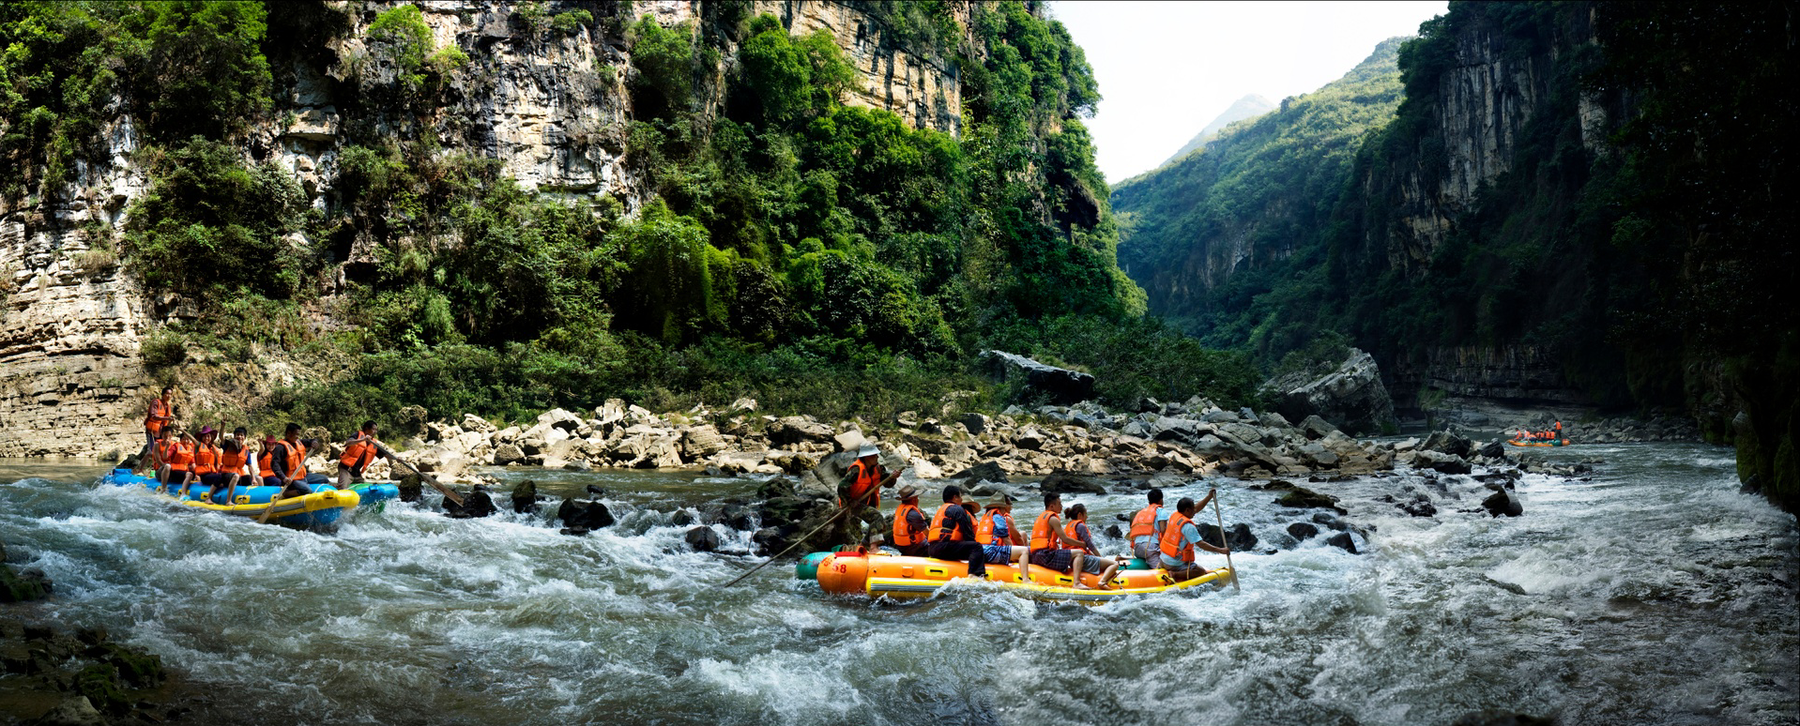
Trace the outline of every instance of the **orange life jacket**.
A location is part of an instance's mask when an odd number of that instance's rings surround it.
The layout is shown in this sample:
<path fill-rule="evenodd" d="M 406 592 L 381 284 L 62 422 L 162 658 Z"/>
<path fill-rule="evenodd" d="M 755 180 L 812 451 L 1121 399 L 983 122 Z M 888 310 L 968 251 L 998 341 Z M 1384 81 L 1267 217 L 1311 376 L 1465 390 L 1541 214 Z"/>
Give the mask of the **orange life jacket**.
<path fill-rule="evenodd" d="M 272 449 L 266 449 L 258 456 L 258 476 L 262 478 L 267 478 L 275 476 L 272 467 Z"/>
<path fill-rule="evenodd" d="M 303 481 L 306 475 L 306 471 L 304 467 L 304 447 L 297 442 L 284 442 L 283 444 L 286 454 L 285 458 L 288 478 Z"/>
<path fill-rule="evenodd" d="M 1076 521 L 1069 521 L 1065 523 L 1064 530 L 1065 534 L 1071 539 L 1081 542 L 1081 544 L 1064 544 L 1063 548 L 1078 551 L 1086 551 L 1085 541 L 1079 536 L 1078 526 L 1083 523 Z"/>
<path fill-rule="evenodd" d="M 937 511 L 932 520 L 929 530 L 929 541 L 933 542 L 954 541 L 964 541 L 959 538 L 953 539 L 957 529 L 956 523 L 946 516 L 952 508 L 963 509 L 960 504 L 945 503 Z"/>
<path fill-rule="evenodd" d="M 170 453 L 171 446 L 175 443 L 175 439 L 158 439 L 153 449 L 154 459 L 159 463 L 167 463 Z"/>
<path fill-rule="evenodd" d="M 987 510 L 977 523 L 976 532 L 976 541 L 984 545 L 1001 546 L 1007 546 L 1011 544 L 1011 535 L 1015 531 L 1013 521 L 1009 514 L 1002 513 L 996 510 Z M 994 520 L 996 515 L 1000 517 L 1004 523 L 1005 537 L 997 534 L 998 529 L 994 525 Z"/>
<path fill-rule="evenodd" d="M 916 532 L 912 530 L 908 520 L 908 513 L 913 512 L 921 512 L 916 505 L 902 504 L 895 510 L 892 531 L 895 544 L 904 547 L 909 547 L 918 542 L 924 541 L 926 532 L 922 531 Z"/>
<path fill-rule="evenodd" d="M 192 445 L 179 441 L 174 441 L 166 450 L 164 461 L 170 466 L 171 470 L 184 472 L 189 471 L 193 463 L 195 451 Z"/>
<path fill-rule="evenodd" d="M 363 460 L 366 455 L 369 461 L 373 460 L 374 445 L 371 439 L 366 438 L 347 444 L 339 463 L 344 467 L 363 467 L 367 462 Z"/>
<path fill-rule="evenodd" d="M 247 452 L 241 447 L 235 451 L 221 453 L 219 468 L 221 472 L 238 474 L 242 473 L 247 460 Z"/>
<path fill-rule="evenodd" d="M 1177 511 L 1171 515 L 1160 541 L 1160 550 L 1163 558 L 1167 562 L 1190 563 L 1194 561 L 1194 545 L 1185 541 L 1182 532 L 1183 527 L 1191 522 L 1190 518 Z"/>
<path fill-rule="evenodd" d="M 1035 521 L 1030 541 L 1030 548 L 1034 550 L 1059 548 L 1061 540 L 1055 536 L 1056 529 L 1050 520 L 1059 517 L 1057 513 L 1047 510 L 1043 510 Z"/>
<path fill-rule="evenodd" d="M 217 472 L 220 453 L 218 448 L 201 443 L 195 450 L 193 472 L 197 474 L 211 474 Z"/>
<path fill-rule="evenodd" d="M 153 433 L 159 432 L 166 423 L 161 419 L 170 417 L 169 405 L 160 398 L 156 398 L 151 401 L 148 414 L 144 422 L 145 428 Z"/>
<path fill-rule="evenodd" d="M 1154 534 L 1154 523 L 1161 505 L 1157 504 L 1150 505 L 1136 513 L 1131 521 L 1128 536 L 1128 541 L 1135 541 L 1138 537 L 1152 535 Z"/>
<path fill-rule="evenodd" d="M 857 501 L 867 493 L 868 497 L 864 502 L 864 506 L 880 506 L 880 496 L 879 489 L 882 477 L 878 466 L 865 466 L 861 460 L 854 461 L 846 472 L 846 476 L 851 478 L 852 482 L 848 491 L 848 500 L 846 504 Z"/>

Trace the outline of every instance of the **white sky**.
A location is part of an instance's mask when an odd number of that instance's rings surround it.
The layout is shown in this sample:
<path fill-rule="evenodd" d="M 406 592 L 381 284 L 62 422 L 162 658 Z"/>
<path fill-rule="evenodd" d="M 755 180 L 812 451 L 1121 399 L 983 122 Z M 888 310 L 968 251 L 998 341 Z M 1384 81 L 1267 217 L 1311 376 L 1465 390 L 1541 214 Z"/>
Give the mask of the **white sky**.
<path fill-rule="evenodd" d="M 1093 67 L 1103 99 L 1089 125 L 1097 147 L 1097 165 L 1111 184 L 1148 170 L 1165 160 L 1240 97 L 1257 93 L 1278 104 L 1282 98 L 1312 92 L 1350 70 L 1387 37 L 1416 35 L 1418 24 L 1447 10 L 1447 2 L 1169 2 L 1053 0 L 1052 15 L 1065 24 Z"/>

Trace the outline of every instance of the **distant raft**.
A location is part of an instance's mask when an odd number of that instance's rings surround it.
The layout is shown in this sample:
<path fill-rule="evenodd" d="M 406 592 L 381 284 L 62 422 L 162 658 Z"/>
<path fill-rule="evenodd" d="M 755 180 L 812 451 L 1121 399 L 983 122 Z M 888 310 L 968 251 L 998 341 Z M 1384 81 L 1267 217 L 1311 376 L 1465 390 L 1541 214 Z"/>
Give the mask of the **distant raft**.
<path fill-rule="evenodd" d="M 1521 447 L 1558 447 L 1571 445 L 1568 439 L 1531 440 L 1517 439 L 1509 439 L 1506 443 L 1512 446 Z"/>
<path fill-rule="evenodd" d="M 810 573 L 826 592 L 898 599 L 930 597 L 956 578 L 967 578 L 967 563 L 853 550 L 807 555 L 796 567 L 797 577 Z M 1219 568 L 1192 580 L 1176 582 L 1162 569 L 1121 569 L 1114 579 L 1113 589 L 1076 589 L 1072 576 L 1037 565 L 1030 566 L 1030 582 L 1026 582 L 1016 566 L 988 564 L 988 580 L 962 580 L 977 587 L 989 587 L 1041 600 L 1099 604 L 1125 597 L 1178 591 L 1207 585 L 1218 586 L 1229 582 L 1233 572 L 1228 568 Z M 1098 586 L 1099 576 L 1083 573 L 1082 582 L 1090 587 Z"/>
<path fill-rule="evenodd" d="M 115 469 L 102 479 L 103 483 L 127 487 L 143 487 L 189 507 L 259 520 L 271 506 L 275 507 L 267 522 L 290 527 L 308 529 L 329 528 L 364 501 L 364 495 L 354 490 L 339 490 L 326 483 L 309 484 L 312 493 L 297 497 L 283 498 L 270 503 L 283 488 L 275 486 L 240 486 L 231 502 L 204 500 L 209 488 L 198 484 L 189 489 L 188 498 L 177 500 L 172 494 L 161 492 L 155 479 L 133 474 L 127 469 Z M 375 491 L 375 497 L 383 497 L 386 491 Z M 225 493 L 221 492 L 215 500 L 223 500 Z"/>

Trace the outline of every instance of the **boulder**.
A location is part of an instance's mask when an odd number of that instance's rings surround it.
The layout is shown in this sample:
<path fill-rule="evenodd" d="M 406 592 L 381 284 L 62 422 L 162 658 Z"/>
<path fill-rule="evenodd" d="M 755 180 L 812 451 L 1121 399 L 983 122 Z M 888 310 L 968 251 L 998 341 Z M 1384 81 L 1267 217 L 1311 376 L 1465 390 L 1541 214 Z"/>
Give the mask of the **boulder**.
<path fill-rule="evenodd" d="M 732 412 L 753 412 L 757 410 L 758 405 L 756 400 L 748 397 L 741 397 L 733 402 L 729 408 Z"/>
<path fill-rule="evenodd" d="M 1325 540 L 1327 545 L 1338 547 L 1352 554 L 1359 554 L 1352 537 L 1348 532 L 1338 532 Z"/>
<path fill-rule="evenodd" d="M 464 413 L 460 426 L 465 432 L 475 432 L 483 434 L 490 434 L 495 432 L 499 429 L 494 425 L 486 420 L 472 414 Z"/>
<path fill-rule="evenodd" d="M 684 458 L 695 461 L 708 458 L 726 449 L 726 442 L 713 425 L 702 425 L 689 428 L 681 440 L 681 453 Z"/>
<path fill-rule="evenodd" d="M 1259 540 L 1252 532 L 1248 524 L 1237 523 L 1222 532 L 1216 524 L 1201 522 L 1196 522 L 1196 526 L 1200 531 L 1202 539 L 1215 546 L 1228 546 L 1234 552 L 1244 552 L 1252 550 Z"/>
<path fill-rule="evenodd" d="M 1351 349 L 1348 358 L 1333 370 L 1319 377 L 1303 371 L 1273 378 L 1263 384 L 1260 390 L 1276 400 L 1275 410 L 1291 421 L 1316 415 L 1353 433 L 1371 433 L 1397 426 L 1391 398 L 1381 380 L 1378 367 L 1372 356 L 1358 349 Z"/>
<path fill-rule="evenodd" d="M 1101 495 L 1108 493 L 1105 482 L 1097 477 L 1064 470 L 1056 470 L 1042 480 L 1040 487 L 1046 493 L 1083 493 Z"/>
<path fill-rule="evenodd" d="M 538 507 L 537 500 L 537 486 L 533 480 L 527 480 L 515 485 L 511 492 L 512 506 L 515 512 L 523 514 L 536 512 Z"/>
<path fill-rule="evenodd" d="M 1310 439 L 1319 439 L 1324 438 L 1334 432 L 1339 432 L 1337 428 L 1314 413 L 1306 417 L 1299 425 L 1300 430 Z"/>
<path fill-rule="evenodd" d="M 1297 522 L 1289 525 L 1286 530 L 1288 534 L 1297 540 L 1303 541 L 1317 535 L 1319 531 L 1317 526 L 1311 523 Z"/>
<path fill-rule="evenodd" d="M 1013 445 L 1020 449 L 1035 451 L 1041 450 L 1046 442 L 1047 437 L 1035 428 L 1027 427 L 1014 436 L 1012 440 Z"/>
<path fill-rule="evenodd" d="M 448 499 L 443 500 L 443 505 L 446 511 L 446 517 L 459 519 L 487 517 L 498 511 L 489 493 L 478 487 L 463 496 L 464 502 L 460 505 Z"/>
<path fill-rule="evenodd" d="M 993 460 L 981 462 L 954 475 L 950 478 L 1006 483 L 1010 481 L 998 462 Z"/>
<path fill-rule="evenodd" d="M 1493 459 L 1506 459 L 1506 446 L 1501 440 L 1493 440 L 1481 446 L 1477 451 L 1477 455 Z"/>
<path fill-rule="evenodd" d="M 408 473 L 400 478 L 397 485 L 400 500 L 404 502 L 419 502 L 422 496 L 422 478 L 417 473 Z"/>
<path fill-rule="evenodd" d="M 1337 506 L 1337 499 L 1288 482 L 1277 480 L 1261 488 L 1284 492 L 1274 502 L 1280 506 L 1294 508 L 1316 508 L 1331 509 L 1341 514 L 1345 511 Z"/>
<path fill-rule="evenodd" d="M 555 517 L 564 524 L 564 534 L 585 534 L 594 530 L 611 526 L 617 522 L 607 506 L 599 501 L 565 498 L 559 506 Z"/>
<path fill-rule="evenodd" d="M 1504 488 L 1500 488 L 1482 501 L 1480 505 L 1494 517 L 1504 516 L 1513 517 L 1521 516 L 1523 512 L 1522 503 L 1512 492 Z"/>
<path fill-rule="evenodd" d="M 957 419 L 971 435 L 980 435 L 990 429 L 992 425 L 991 419 L 986 415 L 978 413 L 967 413 Z"/>
<path fill-rule="evenodd" d="M 1421 449 L 1462 457 L 1468 456 L 1475 448 L 1472 440 L 1467 437 L 1448 430 L 1440 430 L 1429 435 L 1422 444 Z"/>
<path fill-rule="evenodd" d="M 1449 474 L 1469 474 L 1473 470 L 1470 462 L 1458 455 L 1450 454 L 1428 449 L 1421 449 L 1412 453 L 1412 465 L 1416 468 L 1429 469 Z"/>
<path fill-rule="evenodd" d="M 42 726 L 106 726 L 108 721 L 94 706 L 88 697 L 80 695 L 73 695 L 65 698 L 33 723 Z"/>
<path fill-rule="evenodd" d="M 584 424 L 584 420 L 579 415 L 561 408 L 556 408 L 539 415 L 536 419 L 538 424 L 554 427 L 562 430 L 566 433 L 572 433 Z"/>
<path fill-rule="evenodd" d="M 691 549 L 698 552 L 712 552 L 717 550 L 721 543 L 717 533 L 708 526 L 696 526 L 689 529 L 684 536 L 684 540 Z"/>
<path fill-rule="evenodd" d="M 25 602 L 46 599 L 53 590 L 53 584 L 42 571 L 32 568 L 16 571 L 9 565 L 0 562 L 0 603 L 10 603 Z"/>
<path fill-rule="evenodd" d="M 495 447 L 493 455 L 493 463 L 497 466 L 505 466 L 524 462 L 525 454 L 517 444 L 505 443 Z"/>
<path fill-rule="evenodd" d="M 980 357 L 986 364 L 990 374 L 999 380 L 1013 382 L 1021 386 L 1021 392 L 1028 398 L 1042 396 L 1057 404 L 1066 405 L 1092 398 L 1095 380 L 1091 374 L 1050 366 L 1027 357 L 995 350 L 981 352 Z"/>
<path fill-rule="evenodd" d="M 831 426 L 815 421 L 808 417 L 790 416 L 779 419 L 768 427 L 767 435 L 771 443 L 778 446 L 790 446 L 803 443 L 834 443 L 835 432 Z"/>

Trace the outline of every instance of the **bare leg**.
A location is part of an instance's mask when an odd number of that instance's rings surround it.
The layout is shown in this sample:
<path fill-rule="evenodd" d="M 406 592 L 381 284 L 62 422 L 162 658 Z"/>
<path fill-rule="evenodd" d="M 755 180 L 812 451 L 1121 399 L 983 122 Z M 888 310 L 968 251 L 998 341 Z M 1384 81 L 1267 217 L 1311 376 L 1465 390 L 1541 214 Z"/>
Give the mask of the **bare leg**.
<path fill-rule="evenodd" d="M 1079 590 L 1086 589 L 1090 589 L 1082 582 L 1081 577 L 1083 570 L 1083 564 L 1085 552 L 1077 550 L 1074 553 L 1071 566 L 1071 572 L 1074 588 Z"/>
<path fill-rule="evenodd" d="M 1105 568 L 1101 574 L 1099 586 L 1102 589 L 1108 589 L 1111 585 L 1118 572 L 1120 566 L 1117 561 L 1108 559 L 1103 561 L 1105 564 Z"/>
<path fill-rule="evenodd" d="M 231 505 L 235 500 L 235 493 L 241 474 L 234 473 L 230 475 L 227 486 L 227 496 L 224 504 Z"/>

